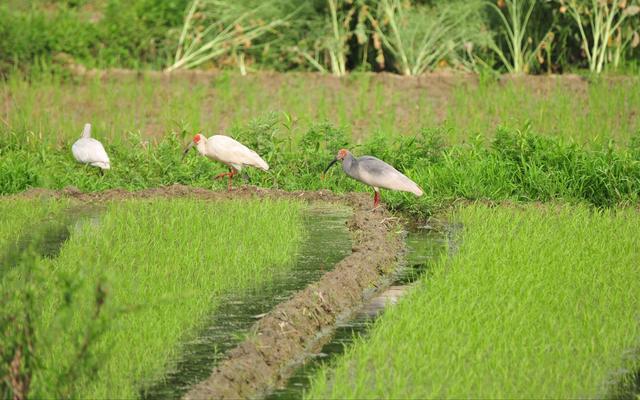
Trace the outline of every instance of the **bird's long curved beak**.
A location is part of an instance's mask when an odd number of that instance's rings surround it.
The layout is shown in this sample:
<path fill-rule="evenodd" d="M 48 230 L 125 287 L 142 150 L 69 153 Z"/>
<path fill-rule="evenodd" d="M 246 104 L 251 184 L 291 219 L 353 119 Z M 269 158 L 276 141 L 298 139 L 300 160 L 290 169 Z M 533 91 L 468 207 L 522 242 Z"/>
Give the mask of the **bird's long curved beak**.
<path fill-rule="evenodd" d="M 325 169 L 323 173 L 323 177 L 327 172 L 335 163 L 339 161 L 338 158 L 334 158 L 330 163 Z"/>
<path fill-rule="evenodd" d="M 187 146 L 183 152 L 182 159 L 183 161 L 186 156 L 191 148 L 193 148 L 194 144 L 193 142 L 190 142 Z"/>

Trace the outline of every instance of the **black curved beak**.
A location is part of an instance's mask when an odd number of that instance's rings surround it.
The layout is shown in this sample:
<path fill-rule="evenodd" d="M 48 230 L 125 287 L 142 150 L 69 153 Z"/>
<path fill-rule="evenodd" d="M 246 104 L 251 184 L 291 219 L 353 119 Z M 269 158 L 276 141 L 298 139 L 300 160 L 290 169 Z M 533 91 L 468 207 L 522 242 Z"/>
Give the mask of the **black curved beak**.
<path fill-rule="evenodd" d="M 338 158 L 334 158 L 330 163 L 325 169 L 323 173 L 323 175 L 327 173 L 327 172 L 335 163 L 339 161 Z"/>
<path fill-rule="evenodd" d="M 193 142 L 190 142 L 187 146 L 183 152 L 182 159 L 183 160 L 194 145 Z"/>

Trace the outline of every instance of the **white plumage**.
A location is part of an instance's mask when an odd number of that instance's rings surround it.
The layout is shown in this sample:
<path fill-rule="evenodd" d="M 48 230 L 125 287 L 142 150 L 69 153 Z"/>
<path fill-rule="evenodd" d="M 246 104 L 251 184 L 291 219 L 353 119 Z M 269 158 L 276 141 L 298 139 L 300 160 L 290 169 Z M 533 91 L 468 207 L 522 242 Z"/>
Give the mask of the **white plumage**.
<path fill-rule="evenodd" d="M 228 176 L 228 190 L 231 190 L 231 182 L 233 177 L 246 166 L 250 166 L 267 171 L 269 168 L 268 164 L 254 151 L 235 140 L 227 136 L 221 135 L 214 135 L 208 138 L 200 134 L 195 134 L 193 140 L 185 150 L 185 156 L 191 147 L 195 146 L 200 154 L 208 158 L 222 163 L 226 165 L 230 168 L 230 172 L 217 175 L 216 179 Z"/>
<path fill-rule="evenodd" d="M 254 151 L 248 148 L 239 142 L 225 135 L 214 135 L 207 139 L 201 135 L 195 135 L 201 139 L 195 144 L 199 153 L 209 158 L 222 163 L 240 172 L 244 166 L 252 166 L 267 171 L 269 168 L 268 164 Z"/>
<path fill-rule="evenodd" d="M 101 168 L 102 170 L 106 170 L 110 169 L 110 160 L 101 142 L 95 139 L 91 138 L 91 124 L 86 123 L 81 136 L 72 146 L 72 152 L 74 157 L 78 162 Z"/>

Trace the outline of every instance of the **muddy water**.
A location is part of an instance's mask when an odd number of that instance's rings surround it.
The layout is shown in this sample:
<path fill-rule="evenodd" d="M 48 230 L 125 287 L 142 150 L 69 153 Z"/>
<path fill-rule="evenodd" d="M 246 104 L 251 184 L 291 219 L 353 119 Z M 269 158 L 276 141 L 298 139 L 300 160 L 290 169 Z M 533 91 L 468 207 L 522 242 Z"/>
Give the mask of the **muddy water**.
<path fill-rule="evenodd" d="M 388 289 L 373 297 L 361 308 L 357 310 L 346 320 L 339 322 L 331 340 L 317 354 L 313 354 L 309 361 L 299 367 L 284 387 L 274 391 L 266 398 L 271 400 L 280 399 L 298 399 L 302 398 L 317 370 L 344 353 L 347 348 L 353 344 L 355 338 L 359 336 L 366 336 L 373 323 L 390 304 L 395 304 L 420 277 L 427 273 L 434 260 L 439 256 L 451 248 L 450 244 L 454 231 L 435 231 L 423 227 L 414 229 L 408 232 L 406 240 L 407 250 L 404 264 L 391 279 L 391 284 Z"/>
<path fill-rule="evenodd" d="M 317 204 L 310 207 L 305 213 L 305 228 L 308 235 L 300 250 L 293 268 L 275 276 L 270 284 L 241 293 L 231 294 L 223 298 L 209 320 L 204 323 L 205 327 L 194 340 L 184 344 L 182 352 L 175 368 L 166 374 L 162 381 L 144 390 L 140 396 L 146 399 L 178 399 L 192 386 L 208 377 L 215 365 L 224 357 L 224 353 L 241 342 L 259 317 L 310 283 L 317 280 L 340 260 L 351 253 L 351 238 L 345 224 L 351 213 L 349 208 Z"/>

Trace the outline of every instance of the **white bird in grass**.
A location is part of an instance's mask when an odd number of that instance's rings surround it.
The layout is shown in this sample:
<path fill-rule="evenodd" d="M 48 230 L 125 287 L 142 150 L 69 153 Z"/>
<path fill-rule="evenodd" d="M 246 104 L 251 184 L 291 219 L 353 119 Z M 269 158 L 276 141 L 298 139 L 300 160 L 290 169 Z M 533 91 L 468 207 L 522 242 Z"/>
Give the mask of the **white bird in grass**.
<path fill-rule="evenodd" d="M 269 168 L 268 164 L 254 151 L 228 136 L 220 135 L 215 135 L 207 138 L 201 134 L 196 134 L 191 142 L 184 151 L 183 160 L 191 148 L 195 146 L 199 153 L 208 158 L 222 163 L 226 165 L 230 168 L 230 172 L 218 174 L 214 179 L 219 179 L 225 176 L 228 176 L 228 190 L 231 191 L 232 187 L 232 178 L 241 171 L 243 167 L 250 166 L 267 171 Z"/>
<path fill-rule="evenodd" d="M 110 160 L 101 142 L 95 139 L 91 138 L 91 124 L 86 122 L 81 137 L 72 146 L 72 152 L 74 157 L 78 162 L 95 166 L 100 168 L 101 173 L 106 170 L 110 169 Z"/>
<path fill-rule="evenodd" d="M 424 192 L 417 184 L 390 165 L 375 157 L 371 156 L 354 157 L 347 149 L 340 149 L 333 161 L 325 168 L 324 175 L 337 161 L 342 161 L 342 165 L 344 172 L 352 178 L 373 187 L 374 191 L 374 208 L 378 207 L 380 200 L 379 188 L 410 192 L 420 197 Z"/>

